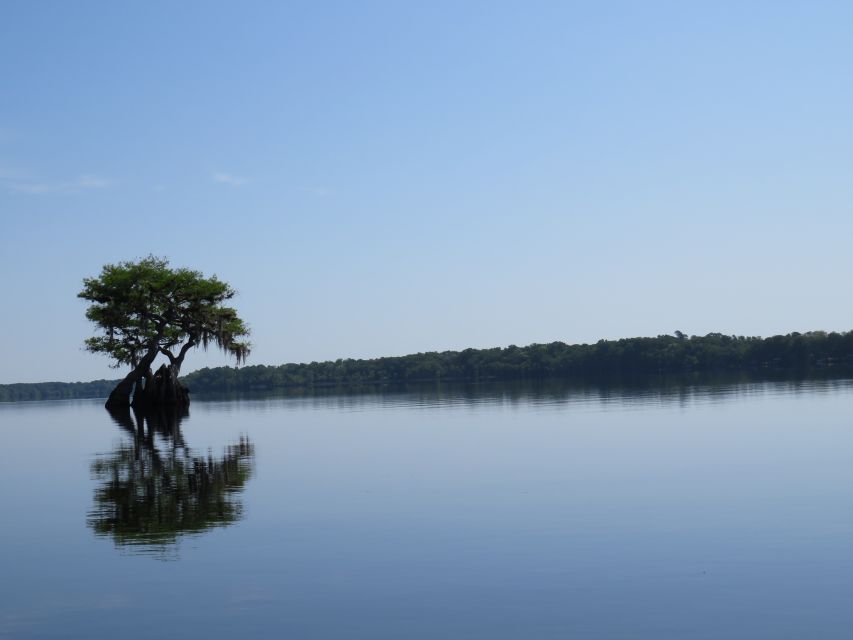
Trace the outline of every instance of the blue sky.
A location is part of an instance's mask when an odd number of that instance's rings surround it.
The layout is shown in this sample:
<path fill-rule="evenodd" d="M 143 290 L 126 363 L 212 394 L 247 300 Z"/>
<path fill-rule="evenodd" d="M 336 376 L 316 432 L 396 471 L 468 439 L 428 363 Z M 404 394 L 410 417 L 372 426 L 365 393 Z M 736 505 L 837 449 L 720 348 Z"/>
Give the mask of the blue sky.
<path fill-rule="evenodd" d="M 155 254 L 223 278 L 240 291 L 235 304 L 253 329 L 253 365 L 563 340 L 573 342 L 674 332 L 762 335 L 793 331 L 853 329 L 851 178 L 853 166 L 852 4 L 837 2 L 646 2 L 215 3 L 7 2 L 0 7 L 0 258 L 4 284 L 0 382 L 117 377 L 104 358 L 82 352 L 82 340 L 92 334 L 76 292 L 105 263 Z M 218 353 L 190 355 L 185 370 L 226 363 Z"/>

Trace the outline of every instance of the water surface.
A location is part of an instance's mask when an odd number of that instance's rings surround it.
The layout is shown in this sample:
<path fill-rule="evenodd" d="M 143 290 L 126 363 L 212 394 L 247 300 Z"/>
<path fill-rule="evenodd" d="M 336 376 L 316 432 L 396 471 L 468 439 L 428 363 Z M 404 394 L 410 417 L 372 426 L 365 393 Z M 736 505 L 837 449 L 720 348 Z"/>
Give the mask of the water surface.
<path fill-rule="evenodd" d="M 853 382 L 840 380 L 610 389 L 489 385 L 395 393 L 194 402 L 189 417 L 111 417 L 96 400 L 0 404 L 0 569 L 0 638 L 282 637 L 307 638 L 850 638 L 853 622 L 848 598 L 853 591 Z"/>

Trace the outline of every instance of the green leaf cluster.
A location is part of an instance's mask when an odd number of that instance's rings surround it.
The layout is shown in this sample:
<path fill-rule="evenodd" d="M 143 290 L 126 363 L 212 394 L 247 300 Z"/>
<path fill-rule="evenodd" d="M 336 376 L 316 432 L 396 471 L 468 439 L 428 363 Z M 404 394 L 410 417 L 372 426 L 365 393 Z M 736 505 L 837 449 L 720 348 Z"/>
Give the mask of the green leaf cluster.
<path fill-rule="evenodd" d="M 215 276 L 205 277 L 198 271 L 182 268 L 171 268 L 167 259 L 148 255 L 145 259 L 105 265 L 98 277 L 84 279 L 84 286 L 77 296 L 91 303 L 85 316 L 96 325 L 99 333 L 84 342 L 89 352 L 106 354 L 114 360 L 114 366 L 130 365 L 135 368 L 145 355 L 160 352 L 168 356 L 172 363 L 180 365 L 187 350 L 199 346 L 206 348 L 212 344 L 235 357 L 237 363 L 244 362 L 250 351 L 250 343 L 245 340 L 250 331 L 234 308 L 225 305 L 236 293 L 230 286 Z"/>

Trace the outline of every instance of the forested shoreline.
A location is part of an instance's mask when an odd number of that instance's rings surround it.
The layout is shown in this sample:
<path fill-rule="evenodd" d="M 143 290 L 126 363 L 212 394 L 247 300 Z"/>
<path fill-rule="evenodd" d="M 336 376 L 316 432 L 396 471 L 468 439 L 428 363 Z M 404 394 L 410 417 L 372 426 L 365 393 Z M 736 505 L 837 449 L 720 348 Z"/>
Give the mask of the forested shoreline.
<path fill-rule="evenodd" d="M 119 380 L 97 380 L 88 382 L 52 382 L 30 383 L 19 383 L 0 385 L 0 402 L 7 401 L 17 401 L 94 398 L 106 398 Z"/>
<path fill-rule="evenodd" d="M 498 348 L 419 353 L 404 356 L 369 359 L 353 359 L 285 365 L 204 368 L 184 376 L 182 380 L 194 394 L 259 391 L 292 388 L 338 387 L 429 382 L 476 382 L 557 378 L 602 380 L 664 374 L 802 371 L 832 368 L 843 370 L 853 367 L 853 331 L 840 333 L 817 331 L 774 336 L 766 338 L 735 336 L 713 333 L 704 336 L 666 335 L 600 341 L 596 343 L 570 345 L 560 342 Z M 90 382 L 63 383 L 55 382 L 0 385 L 0 401 L 106 397 L 117 381 L 99 380 Z"/>

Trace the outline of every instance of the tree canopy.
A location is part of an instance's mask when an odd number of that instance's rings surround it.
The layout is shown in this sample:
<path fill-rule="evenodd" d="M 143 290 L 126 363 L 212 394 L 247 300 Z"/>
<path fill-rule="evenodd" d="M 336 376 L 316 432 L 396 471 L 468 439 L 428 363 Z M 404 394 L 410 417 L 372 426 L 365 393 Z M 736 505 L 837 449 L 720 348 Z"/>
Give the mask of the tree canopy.
<path fill-rule="evenodd" d="M 97 325 L 98 334 L 84 341 L 89 352 L 106 354 L 114 360 L 113 367 L 129 365 L 133 369 L 124 382 L 120 395 L 128 398 L 133 385 L 148 374 L 150 366 L 158 354 L 164 354 L 169 360 L 170 375 L 176 379 L 187 352 L 194 347 L 208 348 L 212 344 L 235 358 L 238 364 L 244 362 L 250 351 L 249 330 L 235 309 L 224 304 L 236 294 L 235 290 L 215 276 L 205 278 L 201 272 L 185 268 L 170 268 L 168 259 L 151 256 L 135 262 L 129 261 L 105 265 L 98 277 L 84 279 L 84 286 L 77 296 L 91 303 L 86 312 L 86 317 Z"/>

